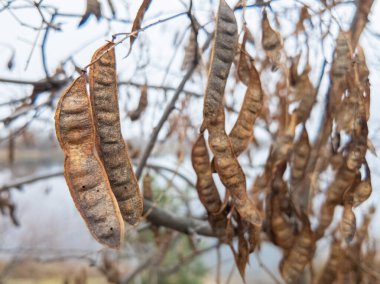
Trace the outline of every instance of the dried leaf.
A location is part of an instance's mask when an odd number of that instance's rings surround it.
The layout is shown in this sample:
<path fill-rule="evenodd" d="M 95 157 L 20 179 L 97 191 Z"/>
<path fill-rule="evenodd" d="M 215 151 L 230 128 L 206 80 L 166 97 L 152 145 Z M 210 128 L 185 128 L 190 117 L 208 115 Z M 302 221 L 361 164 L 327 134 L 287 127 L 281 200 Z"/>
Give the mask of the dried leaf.
<path fill-rule="evenodd" d="M 78 23 L 78 27 L 80 27 L 87 22 L 87 21 L 91 15 L 94 15 L 99 21 L 102 16 L 101 11 L 101 6 L 99 1 L 97 0 L 87 0 L 86 5 L 86 10 L 79 24 Z"/>

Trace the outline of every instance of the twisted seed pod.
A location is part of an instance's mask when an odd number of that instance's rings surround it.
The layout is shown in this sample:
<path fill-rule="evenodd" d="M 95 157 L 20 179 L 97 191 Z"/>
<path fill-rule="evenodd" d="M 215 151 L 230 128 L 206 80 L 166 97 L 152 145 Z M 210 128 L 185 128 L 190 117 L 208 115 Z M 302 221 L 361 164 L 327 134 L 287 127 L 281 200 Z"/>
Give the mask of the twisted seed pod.
<path fill-rule="evenodd" d="M 352 209 L 352 202 L 349 202 L 344 205 L 344 209 L 342 219 L 340 223 L 340 230 L 342 234 L 343 237 L 345 238 L 346 242 L 350 242 L 353 238 L 355 234 L 356 230 L 356 218 L 354 213 Z"/>
<path fill-rule="evenodd" d="M 303 179 L 306 168 L 307 165 L 309 160 L 311 148 L 309 142 L 308 134 L 306 129 L 304 126 L 304 128 L 299 141 L 294 145 L 293 153 L 290 164 L 291 166 L 291 182 L 293 185 L 299 182 Z"/>
<path fill-rule="evenodd" d="M 229 135 L 233 151 L 236 157 L 240 155 L 248 146 L 252 138 L 253 134 L 253 127 L 256 119 L 260 113 L 263 103 L 263 94 L 259 74 L 256 69 L 253 63 L 250 69 L 250 74 L 248 87 L 245 95 L 243 103 L 237 119 Z"/>
<path fill-rule="evenodd" d="M 120 210 L 124 219 L 132 225 L 137 223 L 142 214 L 143 208 L 143 202 L 130 160 L 128 156 L 127 147 L 121 133 L 119 109 L 118 103 L 115 53 L 114 49 L 107 51 L 114 43 L 108 43 L 96 51 L 93 56 L 92 61 L 98 60 L 90 66 L 89 76 L 90 88 L 90 93 L 96 133 L 96 147 L 106 170 L 112 189 L 119 205 Z"/>
<path fill-rule="evenodd" d="M 205 140 L 203 135 L 201 134 L 196 141 L 193 147 L 191 156 L 192 162 L 193 167 L 197 175 L 197 180 L 196 187 L 198 194 L 199 198 L 201 202 L 209 213 L 216 213 L 221 210 L 222 204 L 219 193 L 215 185 L 211 172 L 209 156 Z"/>
<path fill-rule="evenodd" d="M 57 137 L 65 156 L 64 165 L 64 174 L 72 197 L 77 208 L 94 238 L 104 245 L 114 248 L 119 247 L 124 233 L 124 224 L 117 203 L 113 194 L 103 165 L 94 153 L 95 138 L 89 100 L 87 96 L 85 76 L 83 74 L 71 84 L 59 100 L 55 116 L 55 125 Z"/>
<path fill-rule="evenodd" d="M 203 112 L 204 120 L 201 130 L 202 133 L 207 127 L 209 134 L 209 145 L 214 155 L 215 167 L 224 186 L 228 189 L 231 194 L 234 205 L 242 219 L 255 225 L 261 226 L 261 217 L 259 212 L 248 196 L 246 190 L 246 183 L 245 176 L 234 154 L 231 144 L 224 127 L 225 119 L 224 114 L 223 99 L 226 81 L 235 54 L 237 42 L 237 26 L 235 17 L 233 12 L 224 0 L 220 0 L 216 26 L 215 42 L 212 50 L 211 63 L 205 95 Z"/>
<path fill-rule="evenodd" d="M 223 208 L 219 193 L 215 185 L 212 175 L 209 156 L 205 140 L 203 134 L 201 134 L 196 141 L 193 147 L 191 156 L 193 167 L 197 175 L 197 180 L 196 187 L 199 199 L 207 211 L 209 222 L 214 232 L 219 238 L 221 242 L 227 243 L 231 240 L 232 234 L 231 228 L 227 227 L 227 212 Z"/>
<path fill-rule="evenodd" d="M 297 236 L 292 247 L 289 251 L 284 257 L 280 264 L 280 271 L 282 276 L 286 283 L 294 283 L 301 275 L 305 267 L 311 260 L 314 254 L 315 248 L 315 239 L 309 223 L 304 221 L 303 227 L 301 231 Z"/>

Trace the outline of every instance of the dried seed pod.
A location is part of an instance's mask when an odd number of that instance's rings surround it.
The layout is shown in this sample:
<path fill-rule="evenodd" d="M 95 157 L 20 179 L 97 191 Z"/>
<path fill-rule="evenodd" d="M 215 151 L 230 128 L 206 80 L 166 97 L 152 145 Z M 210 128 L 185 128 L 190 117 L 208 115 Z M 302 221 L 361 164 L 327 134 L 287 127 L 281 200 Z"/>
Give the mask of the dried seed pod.
<path fill-rule="evenodd" d="M 281 196 L 278 192 L 272 195 L 271 200 L 271 207 L 270 222 L 272 233 L 273 233 L 274 243 L 286 250 L 290 249 L 292 247 L 294 239 L 294 231 L 292 225 L 287 218 L 283 213 L 281 209 L 281 199 L 280 201 Z"/>
<path fill-rule="evenodd" d="M 332 76 L 336 78 L 341 78 L 346 74 L 349 69 L 351 64 L 351 60 L 350 49 L 348 42 L 349 37 L 342 31 L 340 31 L 336 40 L 335 54 L 331 72 L 332 72 Z"/>
<path fill-rule="evenodd" d="M 207 211 L 209 223 L 215 233 L 222 242 L 227 243 L 231 240 L 232 234 L 231 229 L 228 228 L 227 223 L 227 213 L 224 209 L 221 201 L 219 193 L 215 185 L 212 175 L 210 164 L 209 156 L 205 140 L 203 134 L 201 134 L 196 141 L 193 147 L 191 156 L 193 167 L 197 175 L 197 180 L 196 187 L 199 199 Z"/>
<path fill-rule="evenodd" d="M 237 68 L 236 67 L 237 71 L 238 78 L 241 82 L 247 86 L 248 86 L 251 75 L 251 71 L 250 70 L 253 64 L 252 59 L 248 54 L 245 47 L 249 36 L 249 31 L 247 27 L 248 26 L 244 26 L 244 34 L 242 42 L 238 59 Z"/>
<path fill-rule="evenodd" d="M 283 44 L 282 39 L 280 34 L 272 28 L 269 22 L 266 11 L 264 10 L 263 14 L 262 23 L 262 45 L 265 51 L 269 51 L 278 50 L 282 48 Z"/>
<path fill-rule="evenodd" d="M 96 51 L 93 56 L 92 61 L 98 60 L 90 66 L 89 77 L 91 104 L 93 112 L 96 134 L 96 147 L 106 170 L 112 189 L 119 205 L 120 210 L 124 219 L 132 225 L 137 223 L 142 214 L 143 208 L 143 202 L 135 175 L 128 154 L 126 144 L 121 134 L 120 121 L 118 102 L 115 55 L 114 49 L 108 50 L 112 47 L 113 43 L 108 43 Z"/>
<path fill-rule="evenodd" d="M 327 193 L 327 202 L 338 204 L 341 204 L 343 200 L 343 196 L 345 192 L 349 189 L 355 180 L 356 176 L 356 172 L 351 170 L 343 164 L 338 171 L 334 180 L 330 185 L 328 188 Z"/>
<path fill-rule="evenodd" d="M 316 230 L 316 235 L 317 239 L 321 238 L 324 234 L 325 230 L 328 228 L 331 223 L 334 216 L 335 207 L 335 203 L 325 202 L 322 206 L 320 210 L 320 214 L 319 219 L 318 226 Z"/>
<path fill-rule="evenodd" d="M 234 255 L 235 257 L 236 266 L 237 266 L 240 274 L 244 282 L 245 282 L 245 272 L 246 266 L 249 261 L 249 243 L 247 239 L 246 240 L 246 236 L 248 236 L 248 229 L 249 223 L 244 222 L 239 216 L 238 219 L 238 226 L 237 230 L 238 240 L 238 250 L 236 254 Z"/>
<path fill-rule="evenodd" d="M 141 115 L 145 110 L 148 104 L 148 88 L 146 84 L 141 87 L 141 92 L 139 102 L 137 108 L 134 110 L 129 112 L 128 115 L 132 121 L 134 121 L 140 118 Z"/>
<path fill-rule="evenodd" d="M 340 230 L 342 234 L 343 237 L 345 238 L 346 242 L 350 242 L 353 238 L 355 234 L 356 230 L 356 218 L 354 213 L 352 209 L 352 202 L 348 202 L 344 205 L 344 209 L 342 219 L 340 223 Z"/>
<path fill-rule="evenodd" d="M 306 129 L 304 126 L 300 139 L 294 146 L 293 152 L 290 164 L 291 166 L 291 181 L 292 185 L 296 184 L 302 180 L 309 160 L 311 148 L 309 142 L 308 134 Z"/>
<path fill-rule="evenodd" d="M 281 59 L 281 50 L 283 46 L 283 42 L 280 34 L 272 28 L 269 22 L 266 11 L 264 10 L 263 14 L 262 23 L 262 45 L 269 59 L 274 65 L 272 66 L 272 70 L 276 70 L 279 63 Z"/>
<path fill-rule="evenodd" d="M 238 37 L 236 20 L 233 12 L 224 0 L 220 0 L 216 24 L 215 38 L 211 56 L 211 62 L 205 94 L 203 113 L 203 117 L 204 121 L 202 127 L 202 132 L 207 128 L 210 121 L 216 121 L 219 115 L 219 111 L 223 106 L 223 99 L 226 82 L 232 62 L 234 58 L 236 50 Z"/>
<path fill-rule="evenodd" d="M 90 103 L 87 95 L 86 86 L 84 75 L 82 75 L 71 84 L 59 100 L 55 116 L 55 124 L 57 137 L 61 147 L 65 153 L 64 170 L 65 178 L 69 188 L 72 197 L 77 208 L 92 234 L 100 243 L 113 248 L 119 247 L 124 233 L 124 224 L 115 198 L 113 194 L 104 168 L 98 157 L 94 152 L 95 140 L 93 122 L 91 114 Z"/>
<path fill-rule="evenodd" d="M 334 238 L 334 239 L 331 244 L 330 249 L 330 255 L 326 264 L 324 268 L 320 274 L 320 276 L 317 282 L 317 283 L 324 284 L 329 284 L 333 283 L 336 277 L 339 266 L 340 260 L 343 255 L 343 253 L 340 242 L 339 240 Z"/>
<path fill-rule="evenodd" d="M 201 131 L 202 132 L 207 128 L 209 135 L 209 145 L 214 155 L 215 167 L 224 186 L 228 189 L 231 194 L 233 202 L 242 219 L 255 225 L 261 226 L 261 218 L 260 213 L 249 198 L 246 191 L 246 182 L 244 173 L 234 154 L 230 141 L 225 131 L 224 125 L 225 121 L 223 103 L 224 90 L 229 71 L 235 54 L 237 42 L 237 26 L 235 17 L 233 12 L 224 0 L 220 0 L 216 26 L 215 42 L 212 51 L 211 63 L 206 90 L 203 113 L 204 119 Z"/>
<path fill-rule="evenodd" d="M 280 271 L 282 276 L 286 283 L 293 283 L 298 280 L 302 273 L 305 267 L 310 261 L 314 255 L 315 247 L 315 238 L 310 226 L 309 222 L 304 215 L 303 227 L 301 231 L 295 239 L 292 247 L 282 260 L 280 264 Z"/>
<path fill-rule="evenodd" d="M 191 156 L 193 167 L 197 175 L 197 181 L 196 186 L 199 198 L 202 203 L 208 212 L 215 214 L 221 210 L 222 204 L 219 193 L 216 187 L 212 176 L 210 164 L 209 155 L 206 144 L 203 134 L 201 134 L 196 141 L 193 147 Z"/>
<path fill-rule="evenodd" d="M 252 64 L 250 71 L 249 83 L 244 99 L 242 106 L 235 124 L 230 133 L 229 136 L 234 153 L 236 157 L 240 155 L 248 146 L 252 138 L 253 134 L 253 128 L 255 121 L 259 114 L 261 110 L 263 103 L 263 94 L 261 86 L 260 77 L 254 65 Z"/>
<path fill-rule="evenodd" d="M 372 187 L 370 179 L 368 179 L 361 181 L 355 188 L 353 194 L 353 207 L 356 207 L 363 203 L 364 201 L 368 199 L 372 192 Z"/>

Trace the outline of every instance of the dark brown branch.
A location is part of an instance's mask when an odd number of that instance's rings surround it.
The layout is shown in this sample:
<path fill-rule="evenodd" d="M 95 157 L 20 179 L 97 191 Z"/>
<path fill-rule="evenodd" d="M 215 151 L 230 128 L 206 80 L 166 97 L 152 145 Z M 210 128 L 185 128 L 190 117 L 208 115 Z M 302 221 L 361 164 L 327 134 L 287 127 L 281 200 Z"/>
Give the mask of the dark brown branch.
<path fill-rule="evenodd" d="M 163 86 L 151 84 L 147 85 L 147 87 L 151 89 L 154 89 L 166 91 L 176 91 L 177 89 L 177 88 L 169 86 Z M 122 81 L 118 83 L 119 86 L 126 85 L 137 87 L 142 87 L 146 85 L 144 84 L 131 81 Z M 182 92 L 184 93 L 198 98 L 203 97 L 203 95 L 198 93 L 187 90 L 183 90 Z"/>
<path fill-rule="evenodd" d="M 177 88 L 175 93 L 166 108 L 159 122 L 155 128 L 145 149 L 142 158 L 138 167 L 136 171 L 136 175 L 137 179 L 140 179 L 144 168 L 149 157 L 154 147 L 161 129 L 167 120 L 169 116 L 173 110 L 178 99 L 184 88 L 186 83 L 190 79 L 198 64 L 198 62 L 194 62 L 185 75 Z M 212 36 L 209 36 L 204 45 L 202 51 L 206 49 L 212 40 Z"/>
<path fill-rule="evenodd" d="M 147 200 L 144 200 L 144 214 L 148 213 L 147 216 L 147 220 L 153 224 L 159 226 L 170 228 L 179 232 L 187 234 L 196 234 L 200 235 L 213 237 L 214 235 L 208 223 L 200 220 L 187 218 L 178 216 L 171 213 L 163 209 L 158 208 L 151 202 Z M 62 170 L 43 175 L 26 177 L 4 185 L 0 187 L 0 192 L 6 191 L 12 188 L 19 188 L 23 185 L 50 178 L 63 175 Z"/>

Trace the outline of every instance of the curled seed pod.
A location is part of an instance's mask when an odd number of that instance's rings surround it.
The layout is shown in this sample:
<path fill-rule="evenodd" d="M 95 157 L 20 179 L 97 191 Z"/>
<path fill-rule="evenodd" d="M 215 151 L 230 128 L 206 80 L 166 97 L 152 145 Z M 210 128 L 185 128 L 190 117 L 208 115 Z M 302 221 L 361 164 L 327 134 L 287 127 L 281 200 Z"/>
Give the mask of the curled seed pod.
<path fill-rule="evenodd" d="M 331 243 L 330 250 L 330 254 L 326 264 L 320 275 L 319 279 L 318 279 L 317 283 L 324 284 L 329 284 L 333 283 L 336 277 L 339 266 L 340 260 L 343 254 L 342 248 L 339 240 L 334 238 L 333 242 Z"/>
<path fill-rule="evenodd" d="M 345 238 L 346 242 L 350 242 L 353 238 L 355 234 L 356 230 L 356 218 L 354 213 L 352 209 L 352 202 L 348 202 L 344 205 L 344 209 L 342 219 L 340 223 L 340 230 L 342 234 L 343 237 Z"/>
<path fill-rule="evenodd" d="M 306 168 L 307 165 L 309 160 L 311 148 L 309 142 L 308 134 L 306 129 L 304 126 L 300 139 L 294 146 L 293 152 L 290 164 L 291 166 L 291 182 L 293 185 L 299 182 L 303 179 Z"/>
<path fill-rule="evenodd" d="M 234 205 L 241 217 L 246 221 L 261 227 L 261 218 L 260 213 L 252 202 L 248 197 L 246 190 L 246 182 L 244 173 L 234 154 L 230 141 L 225 131 L 224 125 L 225 119 L 224 115 L 223 100 L 225 86 L 229 71 L 235 54 L 237 42 L 237 26 L 235 17 L 233 12 L 224 0 L 220 0 L 216 26 L 215 42 L 212 50 L 211 63 L 206 89 L 203 114 L 204 118 L 203 124 L 201 128 L 201 133 L 207 128 L 209 135 L 209 145 L 214 155 L 215 167 L 224 186 L 230 191 Z"/>
<path fill-rule="evenodd" d="M 350 48 L 348 43 L 348 39 L 349 37 L 342 31 L 340 31 L 337 38 L 336 43 L 335 54 L 333 63 L 332 68 L 332 76 L 336 78 L 340 78 L 344 76 L 346 74 L 350 67 L 351 63 Z"/>
<path fill-rule="evenodd" d="M 249 83 L 240 112 L 234 126 L 231 131 L 229 136 L 233 150 L 236 157 L 240 155 L 248 146 L 252 138 L 253 134 L 253 127 L 256 119 L 260 113 L 263 103 L 263 94 L 261 86 L 260 77 L 254 65 L 252 64 L 250 71 Z"/>
<path fill-rule="evenodd" d="M 135 175 L 128 154 L 126 144 L 121 133 L 117 88 L 115 53 L 114 49 L 110 50 L 114 43 L 108 43 L 96 51 L 93 56 L 92 61 L 96 61 L 90 67 L 89 75 L 90 93 L 96 133 L 96 147 L 106 170 L 111 187 L 118 202 L 120 210 L 124 219 L 132 225 L 137 223 L 142 214 L 143 208 L 143 202 Z"/>
<path fill-rule="evenodd" d="M 117 203 L 113 194 L 104 167 L 94 152 L 95 139 L 93 122 L 91 114 L 90 103 L 87 95 L 86 86 L 84 75 L 82 75 L 71 84 L 59 100 L 55 116 L 55 125 L 57 137 L 61 147 L 65 153 L 64 168 L 64 174 L 72 197 L 77 208 L 94 238 L 104 245 L 114 248 L 119 247 L 124 233 L 124 224 Z"/>
<path fill-rule="evenodd" d="M 139 102 L 137 108 L 134 110 L 129 112 L 128 115 L 132 121 L 134 121 L 140 118 L 141 115 L 145 110 L 148 104 L 148 88 L 146 84 L 141 87 L 141 92 Z"/>
<path fill-rule="evenodd" d="M 199 198 L 202 203 L 206 209 L 210 213 L 216 213 L 221 210 L 222 204 L 219 193 L 215 185 L 211 172 L 209 156 L 205 140 L 203 134 L 201 134 L 196 141 L 193 147 L 191 156 L 193 167 L 197 175 L 197 181 L 196 186 Z"/>
<path fill-rule="evenodd" d="M 310 227 L 308 220 L 303 221 L 303 227 L 302 229 L 295 239 L 292 247 L 282 260 L 280 264 L 280 271 L 282 276 L 286 283 L 293 283 L 298 280 L 302 273 L 305 267 L 311 260 L 314 254 L 315 248 L 315 238 L 313 233 Z M 304 218 L 307 219 L 306 215 Z"/>

